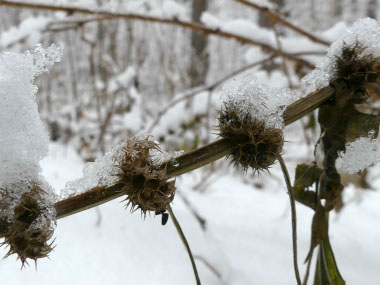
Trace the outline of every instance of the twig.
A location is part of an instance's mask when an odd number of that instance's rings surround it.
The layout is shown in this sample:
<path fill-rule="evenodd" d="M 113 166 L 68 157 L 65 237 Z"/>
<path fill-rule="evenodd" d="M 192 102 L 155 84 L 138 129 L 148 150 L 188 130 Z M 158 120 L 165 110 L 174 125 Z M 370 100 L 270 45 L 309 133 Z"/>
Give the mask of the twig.
<path fill-rule="evenodd" d="M 315 42 L 322 44 L 326 46 L 330 46 L 331 43 L 322 39 L 321 39 L 314 35 L 291 23 L 284 18 L 284 17 L 277 13 L 267 7 L 258 5 L 258 4 L 245 0 L 235 0 L 235 1 L 247 6 L 268 14 L 271 17 L 277 22 L 278 22 L 292 30 L 306 37 Z"/>
<path fill-rule="evenodd" d="M 184 95 L 173 100 L 166 106 L 157 114 L 155 119 L 152 123 L 147 130 L 148 133 L 152 132 L 153 129 L 157 126 L 161 119 L 164 114 L 170 109 L 179 103 L 186 100 L 191 98 L 198 94 L 205 92 L 211 92 L 223 83 L 239 74 L 248 70 L 254 67 L 265 63 L 272 60 L 277 56 L 272 55 L 267 58 L 250 64 L 238 69 L 231 73 L 223 77 L 208 85 L 204 86 L 196 87 L 184 92 Z"/>
<path fill-rule="evenodd" d="M 172 178 L 199 168 L 215 161 L 231 153 L 235 146 L 234 142 L 225 139 L 221 139 L 207 145 L 187 153 L 175 158 L 176 164 L 170 163 L 172 161 L 167 161 L 162 164 L 160 168 L 165 168 L 167 172 L 167 177 Z M 124 195 L 122 191 L 123 185 L 117 184 L 108 188 L 100 187 L 96 187 L 86 192 L 55 203 L 57 214 L 57 219 L 62 218 L 99 205 Z M 288 106 L 283 115 L 285 125 L 289 125 L 303 116 L 313 111 L 334 95 L 335 90 L 332 86 L 328 86 L 316 91 Z"/>
<path fill-rule="evenodd" d="M 222 278 L 222 274 L 211 264 L 203 257 L 199 255 L 195 255 L 194 258 L 199 260 L 199 261 L 203 262 L 206 267 L 210 269 L 210 271 L 214 273 L 218 278 L 219 279 L 221 280 Z"/>
<path fill-rule="evenodd" d="M 186 249 L 190 259 L 193 269 L 196 282 L 197 285 L 201 285 L 201 282 L 199 277 L 194 259 L 189 245 L 183 232 L 177 219 L 176 218 L 170 205 L 168 205 L 167 209 L 175 227 Z"/>
<path fill-rule="evenodd" d="M 282 46 L 281 43 L 278 31 L 276 27 L 276 22 L 272 15 L 269 12 L 267 13 L 274 33 L 277 46 L 281 54 L 282 64 L 283 71 L 288 81 L 288 85 L 292 90 L 293 86 L 288 69 L 287 65 L 286 58 L 283 54 Z"/>
<path fill-rule="evenodd" d="M 264 50 L 276 54 L 280 54 L 280 51 L 269 45 L 243 36 L 210 28 L 202 24 L 180 20 L 176 18 L 171 19 L 169 18 L 163 18 L 133 13 L 119 13 L 97 9 L 89 9 L 80 7 L 42 4 L 38 4 L 14 1 L 8 1 L 0 0 L 0 6 L 4 6 L 18 8 L 33 9 L 49 11 L 62 11 L 70 14 L 75 13 L 89 14 L 91 15 L 104 16 L 104 18 L 97 18 L 100 20 L 107 20 L 120 18 L 128 20 L 145 21 L 149 22 L 166 24 L 179 26 L 183 28 L 189 29 L 201 32 L 207 35 L 215 35 L 224 38 L 237 40 L 242 43 L 259 46 Z M 284 52 L 284 56 L 288 59 L 299 63 L 310 68 L 314 68 L 313 64 L 305 60 Z"/>
<path fill-rule="evenodd" d="M 201 216 L 190 202 L 185 195 L 177 189 L 176 195 L 177 195 L 182 199 L 184 203 L 188 208 L 190 212 L 191 212 L 198 222 L 202 230 L 205 231 L 207 227 L 206 225 L 207 223 L 205 219 Z"/>
<path fill-rule="evenodd" d="M 293 256 L 294 268 L 297 281 L 298 285 L 302 285 L 298 266 L 297 257 L 297 228 L 296 213 L 296 209 L 294 195 L 292 186 L 290 180 L 289 174 L 285 163 L 281 155 L 277 155 L 277 158 L 280 164 L 284 177 L 288 190 L 288 192 L 290 200 L 291 209 L 292 221 L 292 228 L 293 250 Z"/>

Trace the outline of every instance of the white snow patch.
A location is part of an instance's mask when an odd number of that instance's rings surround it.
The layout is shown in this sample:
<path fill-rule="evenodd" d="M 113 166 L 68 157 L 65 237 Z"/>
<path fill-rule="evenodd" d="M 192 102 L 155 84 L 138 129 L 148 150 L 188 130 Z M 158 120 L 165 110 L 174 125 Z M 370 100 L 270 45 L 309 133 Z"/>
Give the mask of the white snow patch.
<path fill-rule="evenodd" d="M 1 198 L 3 209 L 0 215 L 11 221 L 14 209 L 22 194 L 30 190 L 33 184 L 39 185 L 46 193 L 44 201 L 39 202 L 53 204 L 55 200 L 54 192 L 40 175 L 41 169 L 39 163 L 48 153 L 49 138 L 38 113 L 38 108 L 35 99 L 35 95 L 38 89 L 33 83 L 36 76 L 46 71 L 48 66 L 61 60 L 62 49 L 54 44 L 45 50 L 40 44 L 33 50 L 24 54 L 4 52 L 0 54 L 0 107 L 2 111 L 0 115 L 0 188 L 6 189 L 6 197 Z M 55 214 L 53 210 L 48 210 L 47 216 L 51 217 Z"/>
<path fill-rule="evenodd" d="M 40 170 L 39 161 L 47 155 L 49 139 L 48 135 L 41 121 L 35 99 L 35 95 L 38 89 L 33 83 L 35 77 L 43 72 L 47 71 L 47 66 L 55 62 L 60 61 L 62 54 L 62 49 L 54 45 L 46 49 L 39 45 L 32 51 L 23 54 L 13 53 L 0 53 L 0 106 L 2 111 L 0 117 L 0 188 L 24 180 L 32 180 L 38 177 Z"/>
<path fill-rule="evenodd" d="M 67 183 L 64 189 L 62 189 L 60 196 L 61 199 L 65 199 L 69 197 L 83 193 L 93 188 L 98 187 L 109 187 L 115 184 L 119 179 L 118 175 L 121 170 L 117 166 L 116 162 L 122 157 L 123 153 L 123 147 L 125 146 L 125 142 L 118 145 L 112 149 L 103 156 L 95 160 L 95 162 L 90 162 L 85 165 L 83 169 L 83 177 Z"/>
<path fill-rule="evenodd" d="M 186 17 L 187 11 L 184 6 L 180 5 L 178 2 L 171 0 L 165 0 L 162 6 L 163 15 L 166 17 L 170 18 L 183 19 Z"/>
<path fill-rule="evenodd" d="M 358 139 L 353 142 L 346 144 L 346 152 L 339 152 L 339 156 L 342 160 L 343 170 L 348 173 L 353 174 L 363 170 L 368 167 L 377 163 L 380 161 L 380 151 L 378 139 L 374 138 L 374 131 L 370 131 L 368 137 L 362 137 Z"/>
<path fill-rule="evenodd" d="M 34 17 L 27 18 L 20 23 L 19 27 L 11 27 L 9 30 L 2 33 L 0 39 L 0 44 L 2 47 L 6 47 L 24 39 L 28 38 L 28 39 L 31 44 L 36 44 L 40 39 L 42 30 L 45 29 L 49 22 L 50 18 L 42 16 Z"/>

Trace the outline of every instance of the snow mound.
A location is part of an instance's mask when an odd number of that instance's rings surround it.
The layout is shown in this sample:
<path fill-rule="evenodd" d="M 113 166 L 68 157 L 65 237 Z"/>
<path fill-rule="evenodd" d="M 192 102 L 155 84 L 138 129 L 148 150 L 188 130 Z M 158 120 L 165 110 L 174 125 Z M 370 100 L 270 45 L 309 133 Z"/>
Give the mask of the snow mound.
<path fill-rule="evenodd" d="M 377 140 L 374 136 L 375 132 L 371 130 L 368 137 L 362 137 L 353 142 L 346 144 L 346 152 L 339 152 L 339 156 L 343 162 L 343 170 L 348 173 L 353 174 L 363 170 L 368 167 L 377 163 L 380 161 L 380 153 L 379 144 Z"/>

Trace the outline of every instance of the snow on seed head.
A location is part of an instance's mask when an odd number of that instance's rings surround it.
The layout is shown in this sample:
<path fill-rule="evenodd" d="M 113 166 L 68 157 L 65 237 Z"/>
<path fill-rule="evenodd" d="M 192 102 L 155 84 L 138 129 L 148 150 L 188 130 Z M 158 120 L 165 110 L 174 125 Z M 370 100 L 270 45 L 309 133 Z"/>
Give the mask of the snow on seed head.
<path fill-rule="evenodd" d="M 318 63 L 315 70 L 310 73 L 303 78 L 301 86 L 304 96 L 319 89 L 327 86 L 333 81 L 337 79 L 345 79 L 355 86 L 349 86 L 355 89 L 366 89 L 365 83 L 368 81 L 370 82 L 374 80 L 374 75 L 378 73 L 380 69 L 380 27 L 377 21 L 369 18 L 364 18 L 357 21 L 338 39 L 332 44 L 328 50 L 327 57 Z"/>
<path fill-rule="evenodd" d="M 262 84 L 259 84 L 254 76 L 248 75 L 240 79 L 236 79 L 226 84 L 223 90 L 223 98 L 224 106 L 219 114 L 219 126 L 220 136 L 233 142 L 236 146 L 230 155 L 234 164 L 241 166 L 244 172 L 251 168 L 255 172 L 266 170 L 276 161 L 278 155 L 281 153 L 283 144 L 283 134 L 282 130 L 284 126 L 282 115 L 287 105 L 298 98 L 297 94 L 287 89 L 274 89 Z"/>

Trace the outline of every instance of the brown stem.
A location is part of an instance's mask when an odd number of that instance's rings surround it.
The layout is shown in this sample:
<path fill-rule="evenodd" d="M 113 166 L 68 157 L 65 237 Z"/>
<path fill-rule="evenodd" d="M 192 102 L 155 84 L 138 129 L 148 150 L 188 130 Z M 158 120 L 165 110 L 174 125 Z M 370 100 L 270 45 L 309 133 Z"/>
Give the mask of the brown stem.
<path fill-rule="evenodd" d="M 296 211 L 295 200 L 293 190 L 293 188 L 291 184 L 289 174 L 285 163 L 281 155 L 277 155 L 277 158 L 280 164 L 284 177 L 288 190 L 291 208 L 292 222 L 292 229 L 293 251 L 293 259 L 295 275 L 296 275 L 297 284 L 300 285 L 302 284 L 298 266 L 297 257 L 297 232 Z"/>
<path fill-rule="evenodd" d="M 235 146 L 234 142 L 225 139 L 221 139 L 207 145 L 187 153 L 175 158 L 176 164 L 169 161 L 163 163 L 161 168 L 166 168 L 168 178 L 172 178 L 199 168 L 215 161 L 231 153 Z M 58 220 L 59 219 L 99 205 L 123 195 L 121 191 L 122 185 L 118 184 L 108 188 L 101 188 L 97 187 L 86 192 L 58 202 L 55 205 Z M 289 125 L 303 116 L 319 107 L 324 102 L 333 96 L 335 91 L 333 87 L 329 86 L 317 91 L 316 91 L 288 106 L 283 115 L 285 125 Z"/>
<path fill-rule="evenodd" d="M 197 285 L 201 285 L 201 282 L 198 274 L 196 265 L 190 247 L 184 234 L 177 219 L 176 218 L 170 205 L 169 204 L 167 209 L 175 227 L 181 239 L 181 240 L 185 247 L 190 259 L 192 266 Z"/>
<path fill-rule="evenodd" d="M 321 39 L 314 35 L 293 24 L 288 21 L 281 15 L 275 12 L 267 7 L 258 5 L 258 4 L 245 0 L 235 0 L 235 1 L 247 6 L 255 9 L 261 12 L 266 13 L 275 21 L 304 36 L 315 42 L 322 44 L 328 47 L 331 43 L 322 39 Z"/>
<path fill-rule="evenodd" d="M 265 43 L 260 42 L 253 39 L 216 29 L 209 28 L 202 24 L 176 19 L 162 18 L 132 13 L 119 13 L 95 9 L 90 9 L 78 7 L 73 7 L 58 5 L 39 4 L 11 1 L 0 0 L 0 6 L 4 6 L 18 8 L 33 9 L 49 11 L 63 11 L 70 14 L 75 13 L 89 14 L 91 15 L 104 16 L 105 20 L 115 19 L 120 18 L 128 20 L 146 21 L 149 22 L 166 24 L 179 26 L 183 28 L 189 29 L 203 33 L 206 35 L 215 35 L 224 38 L 233 39 L 245 44 L 249 44 L 259 46 L 264 50 L 276 54 L 282 54 L 279 50 Z M 299 63 L 310 68 L 314 68 L 313 64 L 288 53 L 283 53 L 283 56 L 288 59 Z"/>

